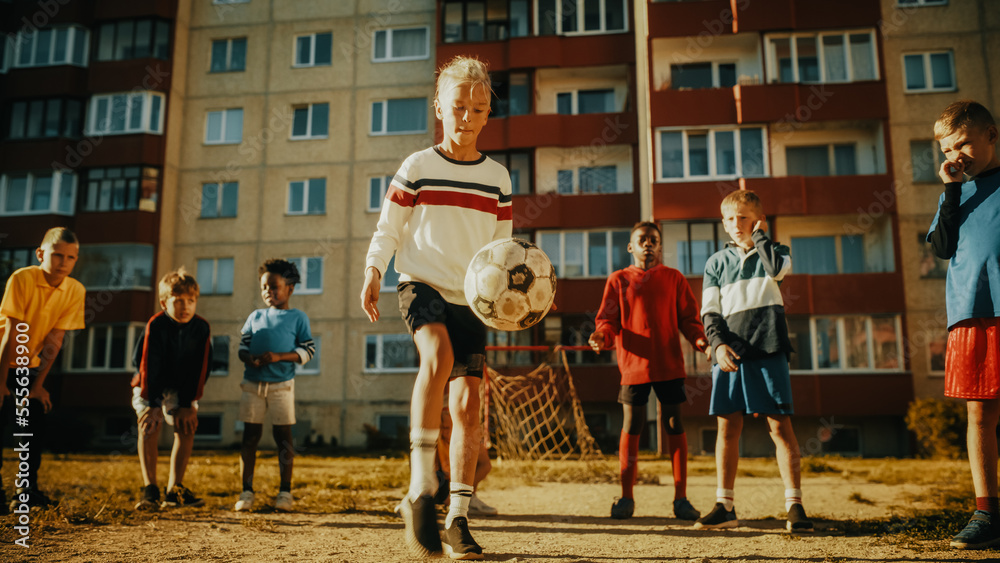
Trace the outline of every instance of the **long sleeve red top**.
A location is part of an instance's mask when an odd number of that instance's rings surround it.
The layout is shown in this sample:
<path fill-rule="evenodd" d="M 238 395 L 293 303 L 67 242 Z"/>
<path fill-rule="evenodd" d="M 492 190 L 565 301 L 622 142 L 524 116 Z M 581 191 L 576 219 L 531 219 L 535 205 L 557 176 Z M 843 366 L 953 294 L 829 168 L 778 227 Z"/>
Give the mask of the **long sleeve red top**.
<path fill-rule="evenodd" d="M 605 346 L 610 346 L 610 339 L 614 338 L 622 385 L 632 385 L 677 379 L 686 377 L 683 354 L 680 342 L 681 333 L 694 346 L 698 339 L 706 337 L 699 316 L 699 306 L 685 277 L 676 269 L 659 265 L 647 270 L 632 266 L 612 273 L 606 284 L 601 306 L 596 318 L 596 329 L 605 333 Z"/>

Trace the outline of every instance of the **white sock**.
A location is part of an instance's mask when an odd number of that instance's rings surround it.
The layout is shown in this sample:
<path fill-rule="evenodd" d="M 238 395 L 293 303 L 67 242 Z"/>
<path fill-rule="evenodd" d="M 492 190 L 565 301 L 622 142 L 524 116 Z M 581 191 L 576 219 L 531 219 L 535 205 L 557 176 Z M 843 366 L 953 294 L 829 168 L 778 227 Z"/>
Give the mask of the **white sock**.
<path fill-rule="evenodd" d="M 785 489 L 785 506 L 786 512 L 790 509 L 793 504 L 802 504 L 802 493 L 801 489 Z"/>
<path fill-rule="evenodd" d="M 410 433 L 411 449 L 411 474 L 409 496 L 412 500 L 422 495 L 433 495 L 437 488 L 437 479 L 433 468 L 436 454 L 437 442 L 440 430 L 436 429 L 413 428 Z"/>
<path fill-rule="evenodd" d="M 719 488 L 716 493 L 717 495 L 717 502 L 722 503 L 727 511 L 732 511 L 734 507 L 734 490 L 730 489 L 725 489 Z"/>
<path fill-rule="evenodd" d="M 469 503 L 473 494 L 473 486 L 452 481 L 450 485 L 450 506 L 445 522 L 445 529 L 449 528 L 453 520 L 457 517 L 468 517 L 468 511 Z"/>

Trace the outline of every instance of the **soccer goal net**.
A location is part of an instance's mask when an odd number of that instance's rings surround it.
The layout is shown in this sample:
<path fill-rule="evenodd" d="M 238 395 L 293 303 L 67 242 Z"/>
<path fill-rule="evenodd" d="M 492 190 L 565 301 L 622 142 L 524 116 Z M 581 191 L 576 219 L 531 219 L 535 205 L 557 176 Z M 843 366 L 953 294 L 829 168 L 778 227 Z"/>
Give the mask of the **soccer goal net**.
<path fill-rule="evenodd" d="M 559 460 L 574 459 L 583 460 L 601 457 L 601 452 L 586 424 L 582 407 L 573 382 L 565 349 L 557 346 L 540 365 L 527 373 L 519 374 L 511 373 L 499 366 L 487 366 L 485 381 L 483 387 L 483 404 L 487 433 L 500 458 L 516 460 Z M 549 347 L 527 346 L 496 346 L 487 349 L 497 351 L 550 351 Z"/>

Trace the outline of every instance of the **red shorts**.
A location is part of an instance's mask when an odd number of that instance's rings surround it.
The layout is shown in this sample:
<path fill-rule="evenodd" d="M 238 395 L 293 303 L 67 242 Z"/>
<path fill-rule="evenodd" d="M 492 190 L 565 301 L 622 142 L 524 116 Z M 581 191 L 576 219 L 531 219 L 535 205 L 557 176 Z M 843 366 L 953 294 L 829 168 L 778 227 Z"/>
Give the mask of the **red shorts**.
<path fill-rule="evenodd" d="M 1000 397 L 1000 318 L 975 318 L 962 321 L 949 331 L 947 343 L 945 363 L 945 396 L 954 398 L 980 400 L 996 399 Z"/>

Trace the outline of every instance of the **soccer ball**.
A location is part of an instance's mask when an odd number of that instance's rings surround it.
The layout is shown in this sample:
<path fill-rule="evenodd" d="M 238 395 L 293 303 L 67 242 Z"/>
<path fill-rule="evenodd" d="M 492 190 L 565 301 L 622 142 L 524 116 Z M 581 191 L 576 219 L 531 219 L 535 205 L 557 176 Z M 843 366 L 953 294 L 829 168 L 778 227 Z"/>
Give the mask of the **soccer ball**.
<path fill-rule="evenodd" d="M 556 276 L 550 260 L 544 252 L 530 242 L 514 238 L 496 240 L 486 245 L 475 255 L 467 270 L 464 286 L 465 296 L 474 313 L 488 326 L 498 330 L 513 331 L 528 328 L 540 321 L 552 306 L 556 289 Z"/>

